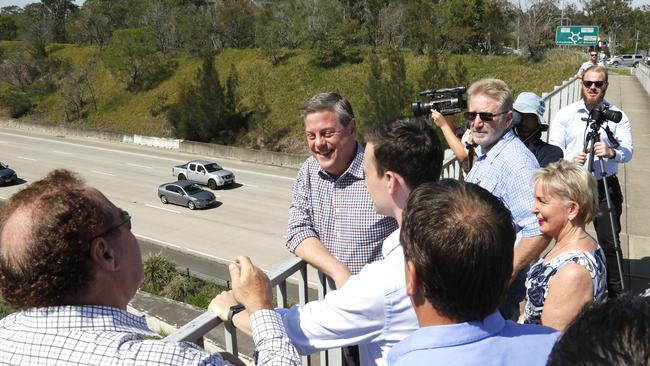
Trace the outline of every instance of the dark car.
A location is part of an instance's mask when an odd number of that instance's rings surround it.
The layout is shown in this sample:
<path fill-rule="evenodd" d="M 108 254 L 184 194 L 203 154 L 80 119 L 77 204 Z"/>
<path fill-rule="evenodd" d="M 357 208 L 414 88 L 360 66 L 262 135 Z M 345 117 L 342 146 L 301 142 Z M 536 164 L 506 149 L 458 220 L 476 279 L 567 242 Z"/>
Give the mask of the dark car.
<path fill-rule="evenodd" d="M 0 162 L 0 184 L 15 184 L 17 181 L 17 176 L 16 172 L 8 167 L 9 166 Z"/>
<path fill-rule="evenodd" d="M 159 186 L 158 191 L 158 196 L 163 204 L 170 203 L 188 207 L 191 211 L 197 208 L 204 208 L 213 205 L 216 201 L 215 195 L 211 192 L 203 190 L 201 187 L 194 183 L 186 180 L 176 181 L 177 182 L 166 183 Z"/>

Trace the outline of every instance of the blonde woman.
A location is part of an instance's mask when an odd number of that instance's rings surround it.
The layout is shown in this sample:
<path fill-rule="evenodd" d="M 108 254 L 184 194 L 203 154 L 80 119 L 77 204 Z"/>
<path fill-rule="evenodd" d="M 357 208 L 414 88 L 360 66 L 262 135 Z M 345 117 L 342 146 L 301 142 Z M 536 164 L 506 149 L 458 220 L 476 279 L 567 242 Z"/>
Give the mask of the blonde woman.
<path fill-rule="evenodd" d="M 596 240 L 585 231 L 585 225 L 593 219 L 598 209 L 596 182 L 592 175 L 581 167 L 571 162 L 561 160 L 537 171 L 535 175 L 535 200 L 532 212 L 536 215 L 542 233 L 555 239 L 555 244 L 552 250 L 530 268 L 526 282 L 527 300 L 524 316 L 524 323 L 542 324 L 562 331 L 578 316 L 585 305 L 602 301 L 606 294 L 606 267 L 603 252 Z"/>

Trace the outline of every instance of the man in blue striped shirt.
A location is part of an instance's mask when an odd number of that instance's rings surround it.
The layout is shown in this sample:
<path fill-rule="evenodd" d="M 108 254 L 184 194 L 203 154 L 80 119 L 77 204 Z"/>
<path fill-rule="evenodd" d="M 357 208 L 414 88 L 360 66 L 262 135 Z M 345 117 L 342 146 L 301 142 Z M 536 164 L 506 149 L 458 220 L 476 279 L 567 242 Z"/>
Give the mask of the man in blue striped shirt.
<path fill-rule="evenodd" d="M 501 308 L 503 316 L 510 319 L 517 314 L 519 302 L 525 298 L 525 280 L 528 267 L 531 262 L 536 261 L 551 240 L 541 234 L 536 217 L 531 211 L 534 197 L 532 174 L 540 167 L 535 157 L 512 131 L 513 107 L 512 93 L 504 81 L 496 79 L 483 79 L 472 84 L 468 90 L 468 110 L 464 116 L 470 124 L 474 142 L 479 144 L 476 161 L 466 178 L 467 182 L 475 183 L 486 189 L 501 200 L 512 213 L 517 239 L 515 243 L 512 281 L 506 301 Z"/>

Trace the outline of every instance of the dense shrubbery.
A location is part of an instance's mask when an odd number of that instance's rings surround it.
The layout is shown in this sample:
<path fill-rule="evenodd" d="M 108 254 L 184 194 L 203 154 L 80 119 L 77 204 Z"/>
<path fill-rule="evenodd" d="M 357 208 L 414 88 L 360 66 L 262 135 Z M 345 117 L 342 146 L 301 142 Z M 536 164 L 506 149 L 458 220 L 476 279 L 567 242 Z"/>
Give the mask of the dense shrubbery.
<path fill-rule="evenodd" d="M 21 91 L 15 90 L 9 88 L 5 88 L 0 91 L 0 105 L 7 109 L 9 111 L 9 115 L 13 118 L 17 118 L 22 116 L 31 110 L 33 105 L 31 100 L 27 93 Z"/>
<path fill-rule="evenodd" d="M 144 264 L 145 272 L 145 277 L 140 289 L 150 293 L 203 308 L 207 307 L 214 296 L 226 288 L 177 272 L 175 265 L 160 253 L 148 257 Z"/>

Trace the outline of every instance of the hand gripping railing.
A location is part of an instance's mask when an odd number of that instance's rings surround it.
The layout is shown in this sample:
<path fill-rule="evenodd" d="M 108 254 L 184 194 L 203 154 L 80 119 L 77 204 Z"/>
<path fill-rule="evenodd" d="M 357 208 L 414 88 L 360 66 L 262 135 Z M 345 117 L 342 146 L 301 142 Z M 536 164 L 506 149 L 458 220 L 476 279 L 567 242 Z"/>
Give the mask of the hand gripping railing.
<path fill-rule="evenodd" d="M 298 274 L 298 299 L 299 303 L 305 305 L 308 299 L 307 284 L 307 270 L 306 263 L 297 257 L 293 257 L 285 261 L 268 273 L 272 286 L 276 287 L 277 304 L 282 307 L 286 307 L 288 303 L 287 292 L 287 278 L 296 273 Z M 175 342 L 186 341 L 192 342 L 203 347 L 203 338 L 206 333 L 223 323 L 212 311 L 207 311 L 191 321 L 170 335 L 164 338 L 165 341 Z M 226 350 L 234 355 L 238 354 L 236 330 L 231 324 L 225 323 L 225 328 Z"/>

